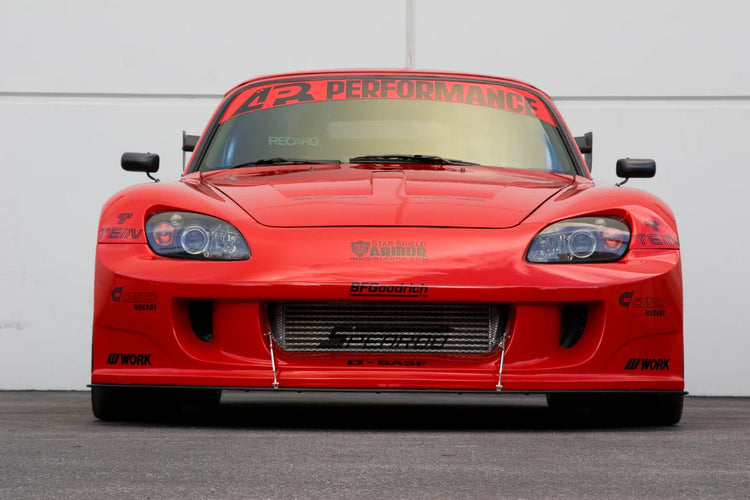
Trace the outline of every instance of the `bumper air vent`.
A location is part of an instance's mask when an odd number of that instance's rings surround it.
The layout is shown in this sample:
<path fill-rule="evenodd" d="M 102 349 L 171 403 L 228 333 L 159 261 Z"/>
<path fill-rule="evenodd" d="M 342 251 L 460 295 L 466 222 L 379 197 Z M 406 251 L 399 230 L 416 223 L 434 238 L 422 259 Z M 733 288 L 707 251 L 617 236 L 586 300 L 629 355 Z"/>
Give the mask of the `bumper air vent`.
<path fill-rule="evenodd" d="M 188 315 L 190 324 L 195 335 L 203 342 L 213 342 L 213 305 L 211 301 L 203 300 L 190 300 L 188 307 Z"/>
<path fill-rule="evenodd" d="M 572 304 L 564 307 L 561 312 L 560 346 L 564 348 L 570 348 L 576 345 L 581 338 L 584 332 L 588 315 L 588 310 L 586 306 L 582 304 Z"/>

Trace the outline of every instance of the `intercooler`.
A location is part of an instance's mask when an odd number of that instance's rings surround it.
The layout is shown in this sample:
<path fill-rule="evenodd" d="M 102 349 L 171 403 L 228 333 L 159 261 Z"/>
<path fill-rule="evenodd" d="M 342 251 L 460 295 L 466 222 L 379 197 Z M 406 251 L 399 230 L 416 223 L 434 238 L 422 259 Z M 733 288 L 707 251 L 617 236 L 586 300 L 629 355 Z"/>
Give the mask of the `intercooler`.
<path fill-rule="evenodd" d="M 463 353 L 486 353 L 496 348 L 505 332 L 508 320 L 508 306 L 500 304 L 466 303 L 349 302 L 283 302 L 270 305 L 269 310 L 273 335 L 278 345 L 287 352 L 374 352 Z"/>

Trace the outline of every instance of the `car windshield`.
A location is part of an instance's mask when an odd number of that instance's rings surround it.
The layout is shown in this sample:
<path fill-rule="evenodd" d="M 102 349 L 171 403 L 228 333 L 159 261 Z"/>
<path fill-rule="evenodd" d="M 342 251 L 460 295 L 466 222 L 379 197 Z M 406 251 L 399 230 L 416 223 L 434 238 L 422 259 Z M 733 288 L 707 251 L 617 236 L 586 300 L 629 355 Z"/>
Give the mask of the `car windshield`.
<path fill-rule="evenodd" d="M 259 85 L 240 92 L 224 110 L 199 169 L 205 171 L 247 166 L 330 162 L 335 163 L 402 163 L 478 165 L 574 174 L 575 170 L 555 123 L 543 102 L 532 93 L 512 87 L 484 83 L 427 79 L 387 80 L 347 79 Z"/>

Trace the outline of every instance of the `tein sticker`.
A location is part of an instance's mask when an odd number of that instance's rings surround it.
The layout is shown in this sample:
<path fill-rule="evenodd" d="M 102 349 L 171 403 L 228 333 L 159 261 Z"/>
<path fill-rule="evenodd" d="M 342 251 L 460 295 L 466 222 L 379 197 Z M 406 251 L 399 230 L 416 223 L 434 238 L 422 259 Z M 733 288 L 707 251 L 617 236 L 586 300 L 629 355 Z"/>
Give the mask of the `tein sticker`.
<path fill-rule="evenodd" d="M 318 80 L 291 83 L 256 85 L 242 92 L 232 101 L 221 118 L 222 122 L 246 113 L 281 106 L 310 102 L 355 99 L 404 99 L 452 102 L 483 106 L 532 116 L 556 125 L 545 105 L 540 103 L 537 97 L 531 93 L 521 89 L 492 84 L 482 83 L 457 82 L 441 80 L 371 78 L 367 79 Z"/>

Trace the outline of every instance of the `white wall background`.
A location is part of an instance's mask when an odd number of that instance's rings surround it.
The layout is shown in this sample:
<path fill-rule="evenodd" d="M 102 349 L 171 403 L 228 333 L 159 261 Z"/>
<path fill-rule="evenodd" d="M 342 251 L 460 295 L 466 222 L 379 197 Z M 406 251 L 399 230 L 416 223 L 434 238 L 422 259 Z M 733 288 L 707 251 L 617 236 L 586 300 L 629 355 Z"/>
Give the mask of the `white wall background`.
<path fill-rule="evenodd" d="M 181 167 L 180 130 L 200 133 L 224 91 L 258 74 L 321 68 L 403 67 L 406 59 L 407 0 L 356 1 L 348 0 L 204 1 L 3 0 L 0 19 L 0 280 L 0 389 L 84 389 L 89 379 L 94 249 L 99 208 L 118 189 L 145 179 L 119 169 L 119 155 L 126 150 L 147 150 L 162 154 L 162 179 L 177 179 Z M 684 258 L 687 389 L 695 395 L 750 395 L 750 337 L 744 307 L 749 295 L 750 265 L 744 253 L 750 239 L 743 220 L 750 169 L 745 129 L 750 121 L 750 69 L 744 53 L 750 46 L 750 4 L 738 0 L 601 2 L 596 0 L 542 0 L 521 2 L 482 0 L 416 0 L 414 59 L 418 68 L 466 71 L 515 77 L 534 83 L 554 97 L 574 133 L 595 130 L 594 178 L 605 185 L 615 183 L 614 162 L 624 156 L 656 158 L 657 178 L 630 182 L 662 197 L 677 213 Z"/>

